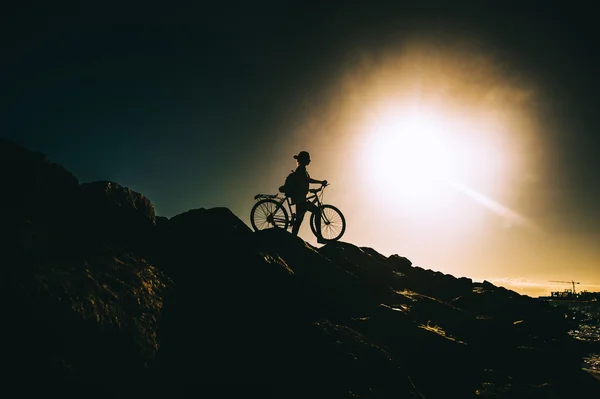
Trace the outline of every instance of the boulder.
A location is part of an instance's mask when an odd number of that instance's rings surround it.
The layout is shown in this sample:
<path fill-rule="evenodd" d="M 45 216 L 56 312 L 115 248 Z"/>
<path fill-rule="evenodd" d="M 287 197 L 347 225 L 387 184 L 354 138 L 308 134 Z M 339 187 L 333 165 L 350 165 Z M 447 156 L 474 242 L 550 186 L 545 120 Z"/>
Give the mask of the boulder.
<path fill-rule="evenodd" d="M 9 140 L 0 139 L 0 179 L 3 189 L 0 198 L 0 208 L 6 225 L 10 220 L 27 220 L 34 223 L 48 223 L 69 221 L 73 209 L 78 203 L 79 182 L 73 175 L 62 166 L 48 160 L 43 154 L 29 150 Z"/>
<path fill-rule="evenodd" d="M 117 248 L 130 250 L 140 254 L 144 254 L 151 249 L 152 232 L 156 224 L 155 219 L 155 210 L 153 204 L 146 196 L 114 182 L 108 181 L 97 181 L 81 184 L 82 202 L 80 214 L 80 226 L 83 232 L 88 235 L 87 240 L 99 243 L 102 246 L 113 246 Z"/>

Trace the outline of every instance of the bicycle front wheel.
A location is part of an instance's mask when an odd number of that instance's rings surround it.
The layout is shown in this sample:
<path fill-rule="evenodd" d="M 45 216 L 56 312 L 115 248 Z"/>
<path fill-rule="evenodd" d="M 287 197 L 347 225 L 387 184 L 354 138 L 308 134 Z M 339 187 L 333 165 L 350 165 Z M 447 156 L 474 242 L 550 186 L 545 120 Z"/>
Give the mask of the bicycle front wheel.
<path fill-rule="evenodd" d="M 321 234 L 323 239 L 328 242 L 339 240 L 344 234 L 346 227 L 346 222 L 344 216 L 339 209 L 331 205 L 322 205 L 321 210 L 321 218 L 320 222 L 321 228 Z M 310 219 L 310 226 L 314 235 L 318 237 L 316 226 L 316 216 L 313 212 Z"/>
<path fill-rule="evenodd" d="M 250 218 L 252 226 L 255 231 L 271 228 L 276 228 L 287 229 L 289 224 L 289 219 L 287 211 L 280 202 L 270 199 L 264 199 L 257 202 L 253 207 L 251 211 Z"/>

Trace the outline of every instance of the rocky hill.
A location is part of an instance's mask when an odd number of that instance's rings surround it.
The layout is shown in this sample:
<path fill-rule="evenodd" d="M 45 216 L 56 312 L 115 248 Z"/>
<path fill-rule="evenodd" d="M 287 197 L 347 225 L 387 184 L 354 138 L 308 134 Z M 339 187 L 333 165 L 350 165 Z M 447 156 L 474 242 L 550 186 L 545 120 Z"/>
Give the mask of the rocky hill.
<path fill-rule="evenodd" d="M 540 301 L 485 282 L 479 283 L 415 266 L 405 256 L 383 256 L 375 250 L 340 241 L 316 248 L 280 229 L 254 232 L 227 208 L 193 209 L 168 219 L 155 215 L 153 204 L 144 196 L 112 181 L 81 183 L 68 170 L 38 154 L 6 140 L 0 140 L 0 177 L 2 182 L 0 240 L 0 259 L 5 377 L 35 381 L 47 379 L 92 382 L 252 384 L 261 397 L 392 398 L 563 398 L 585 394 L 600 398 L 600 383 L 581 369 L 582 349 L 567 333 L 571 327 L 563 312 Z"/>

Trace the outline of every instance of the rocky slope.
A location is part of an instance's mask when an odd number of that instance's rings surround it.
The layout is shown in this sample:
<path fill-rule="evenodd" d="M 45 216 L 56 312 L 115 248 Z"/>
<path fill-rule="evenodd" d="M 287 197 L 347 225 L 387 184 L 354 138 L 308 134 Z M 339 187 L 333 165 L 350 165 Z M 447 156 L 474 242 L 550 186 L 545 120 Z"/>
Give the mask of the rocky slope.
<path fill-rule="evenodd" d="M 151 202 L 144 196 L 114 182 L 80 183 L 71 173 L 42 155 L 0 139 L 0 175 L 4 189 L 0 201 L 3 222 L 0 226 L 4 358 L 9 377 L 36 380 L 47 378 L 94 382 L 120 381 L 175 384 L 191 382 L 263 385 L 258 389 L 262 397 L 393 398 L 493 397 L 498 398 L 561 398 L 579 394 L 600 395 L 600 383 L 581 369 L 582 352 L 579 344 L 567 334 L 571 326 L 563 313 L 547 304 L 502 288 L 416 267 L 407 258 L 395 255 L 386 257 L 373 250 L 342 242 L 328 244 L 318 249 L 282 230 L 253 231 L 226 208 L 194 209 L 168 219 L 156 216 Z"/>

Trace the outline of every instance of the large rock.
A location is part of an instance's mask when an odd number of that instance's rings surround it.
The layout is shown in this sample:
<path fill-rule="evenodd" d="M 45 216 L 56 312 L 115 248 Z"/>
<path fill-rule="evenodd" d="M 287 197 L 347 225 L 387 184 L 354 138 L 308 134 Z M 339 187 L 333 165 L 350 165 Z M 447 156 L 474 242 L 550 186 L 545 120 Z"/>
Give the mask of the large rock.
<path fill-rule="evenodd" d="M 244 238 L 248 238 L 252 230 L 227 208 L 223 207 L 217 207 L 208 209 L 203 208 L 193 209 L 170 218 L 168 224 L 169 229 L 177 234 L 184 234 L 194 239 L 205 239 L 226 242 L 233 239 Z"/>
<path fill-rule="evenodd" d="M 228 259 L 229 255 L 239 251 L 243 252 L 243 247 L 248 245 L 252 235 L 252 230 L 227 208 L 220 207 L 208 209 L 202 208 L 190 210 L 167 219 L 159 217 L 150 255 L 176 278 L 181 273 L 187 273 L 190 267 L 202 269 L 205 258 L 219 258 Z"/>
<path fill-rule="evenodd" d="M 155 210 L 153 204 L 147 197 L 140 193 L 134 191 L 117 183 L 109 181 L 98 181 L 94 182 L 80 184 L 85 197 L 89 201 L 88 206 L 92 214 L 97 215 L 99 219 L 107 216 L 114 220 L 125 219 L 120 221 L 122 223 L 131 221 L 151 225 L 155 225 Z"/>
<path fill-rule="evenodd" d="M 38 378 L 66 378 L 90 382 L 128 380 L 143 377 L 146 363 L 154 357 L 159 347 L 157 339 L 158 322 L 162 311 L 164 298 L 172 282 L 156 268 L 141 259 L 124 255 L 117 257 L 102 256 L 83 261 L 74 259 L 55 264 L 46 264 L 27 274 L 21 274 L 19 279 L 3 287 L 2 302 L 11 306 L 4 306 L 3 319 L 5 323 L 4 347 L 3 353 L 9 375 L 19 377 L 28 376 Z"/>
<path fill-rule="evenodd" d="M 113 245 L 119 248 L 126 248 L 137 253 L 145 253 L 151 246 L 152 233 L 155 226 L 155 210 L 151 201 L 144 195 L 114 182 L 108 181 L 98 181 L 81 184 L 83 209 L 81 217 L 82 229 L 88 233 L 90 240 L 98 241 L 109 246 Z"/>
<path fill-rule="evenodd" d="M 143 375 L 146 362 L 153 358 L 158 348 L 156 333 L 164 298 L 171 280 L 144 259 L 124 254 L 133 250 L 135 241 L 125 240 L 114 246 L 115 238 L 150 230 L 154 220 L 154 211 L 150 202 L 141 195 L 114 184 L 90 184 L 81 186 L 76 178 L 63 167 L 46 159 L 44 155 L 26 149 L 10 141 L 0 140 L 0 178 L 5 188 L 0 199 L 3 214 L 0 226 L 0 278 L 2 285 L 0 292 L 5 324 L 4 359 L 10 371 L 5 376 L 44 378 L 74 378 L 78 380 L 97 380 L 127 378 Z M 103 252 L 97 251 L 99 239 L 109 243 Z"/>
<path fill-rule="evenodd" d="M 19 274 L 36 265 L 44 264 L 49 259 L 57 259 L 77 245 L 77 231 L 78 209 L 80 202 L 80 190 L 78 180 L 62 166 L 50 161 L 42 154 L 26 149 L 11 141 L 0 139 L 0 180 L 3 189 L 0 199 L 0 269 L 4 280 L 19 279 Z"/>
<path fill-rule="evenodd" d="M 73 207 L 78 201 L 79 182 L 73 175 L 62 166 L 50 161 L 42 154 L 26 149 L 11 141 L 0 139 L 0 180 L 3 188 L 0 197 L 0 206 L 3 218 L 13 220 L 26 220 L 37 223 L 59 222 L 68 217 Z"/>

